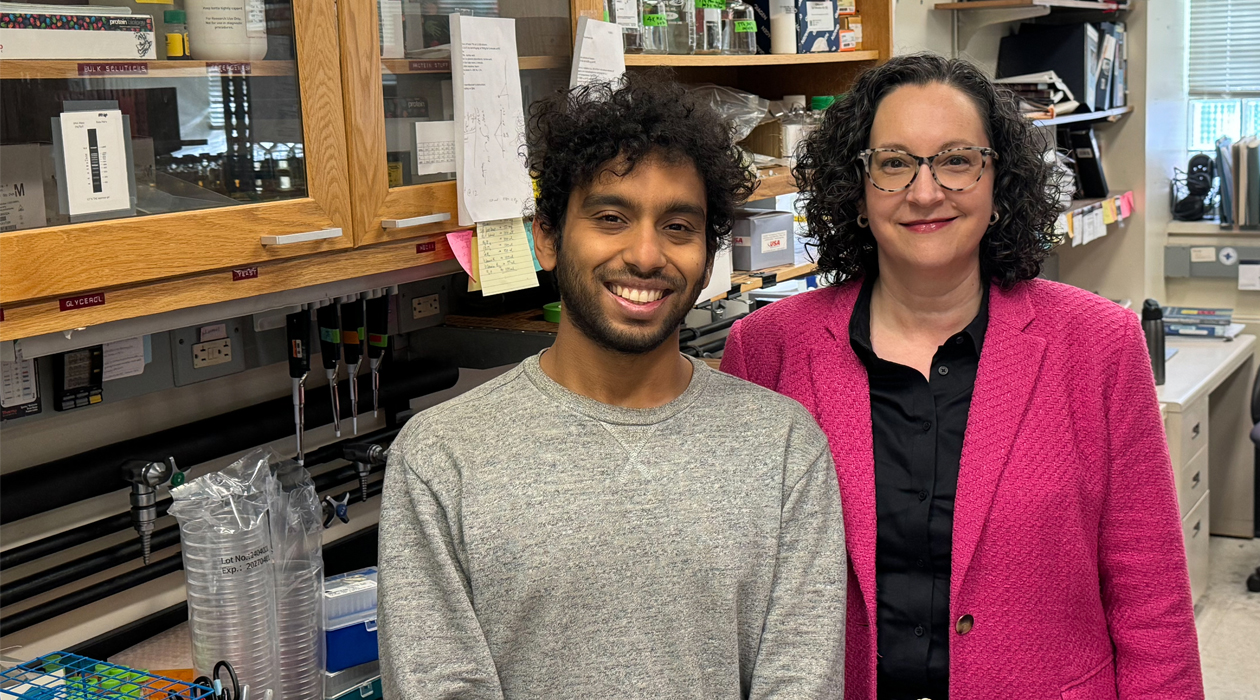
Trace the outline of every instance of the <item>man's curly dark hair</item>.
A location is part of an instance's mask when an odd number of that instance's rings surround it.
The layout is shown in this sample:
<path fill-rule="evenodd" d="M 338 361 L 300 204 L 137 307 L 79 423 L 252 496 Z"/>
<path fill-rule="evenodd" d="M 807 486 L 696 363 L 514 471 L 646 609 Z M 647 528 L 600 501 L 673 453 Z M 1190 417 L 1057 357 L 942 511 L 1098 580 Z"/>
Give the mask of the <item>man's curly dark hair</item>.
<path fill-rule="evenodd" d="M 628 72 L 623 84 L 595 83 L 557 94 L 533 104 L 527 141 L 529 172 L 538 183 L 534 219 L 560 239 L 570 195 L 576 188 L 588 186 L 603 169 L 614 163 L 622 177 L 647 158 L 662 158 L 671 163 L 692 162 L 704 182 L 707 202 L 706 243 L 710 258 L 728 240 L 735 208 L 751 194 L 757 181 L 743 165 L 730 128 L 713 109 L 695 100 L 668 71 Z"/>
<path fill-rule="evenodd" d="M 1053 167 L 1043 159 L 1043 149 L 1019 110 L 1013 94 L 997 86 L 970 62 L 925 53 L 895 57 L 861 75 L 847 94 L 826 111 L 822 125 L 805 140 L 793 172 L 800 189 L 812 244 L 817 248 L 819 272 L 836 281 L 878 272 L 876 242 L 869 228 L 856 224 L 865 189 L 865 174 L 858 153 L 867 148 L 876 111 L 882 99 L 899 86 L 938 83 L 954 87 L 970 97 L 977 106 L 992 147 L 999 155 L 991 164 L 995 171 L 993 205 L 1000 218 L 985 234 L 980 245 L 981 274 L 1004 288 L 1039 275 L 1042 263 L 1059 239 L 1054 232 L 1059 194 Z"/>

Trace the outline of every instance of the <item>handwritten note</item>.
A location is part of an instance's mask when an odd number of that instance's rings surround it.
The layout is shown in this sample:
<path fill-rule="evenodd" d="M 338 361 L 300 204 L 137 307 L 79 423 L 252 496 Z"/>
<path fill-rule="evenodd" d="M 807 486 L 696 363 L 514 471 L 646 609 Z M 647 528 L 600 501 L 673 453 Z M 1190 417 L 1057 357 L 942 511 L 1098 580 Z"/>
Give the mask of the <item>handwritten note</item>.
<path fill-rule="evenodd" d="M 1133 198 L 1133 194 L 1130 190 L 1120 197 L 1120 210 L 1121 218 L 1127 218 L 1132 215 L 1134 207 Z"/>
<path fill-rule="evenodd" d="M 620 79 L 625 72 L 624 53 L 622 49 L 621 27 L 616 24 L 595 20 L 588 17 L 579 17 L 570 78 L 570 88 L 576 87 L 594 82 L 608 82 Z"/>
<path fill-rule="evenodd" d="M 467 291 L 470 292 L 481 291 L 482 287 L 479 281 L 480 275 L 478 268 L 478 251 L 477 238 L 473 237 L 469 240 L 471 256 L 471 268 L 469 271 L 469 277 Z"/>
<path fill-rule="evenodd" d="M 102 381 L 109 381 L 142 374 L 145 367 L 144 339 L 142 336 L 103 344 L 103 366 Z"/>
<path fill-rule="evenodd" d="M 460 225 L 519 218 L 531 196 L 531 184 L 525 163 L 525 127 L 514 19 L 490 18 L 451 14 L 450 19 L 453 91 L 457 142 L 456 163 Z"/>
<path fill-rule="evenodd" d="M 456 172 L 454 121 L 416 121 L 415 126 L 416 156 L 416 175 Z"/>
<path fill-rule="evenodd" d="M 503 293 L 538 286 L 532 256 L 528 246 L 528 238 L 521 218 L 487 222 L 477 224 L 477 266 L 483 294 L 489 295 Z"/>
<path fill-rule="evenodd" d="M 1102 202 L 1103 221 L 1106 226 L 1117 221 L 1118 217 L 1114 199 L 1107 199 Z"/>
<path fill-rule="evenodd" d="M 476 279 L 476 253 L 473 247 L 475 241 L 472 230 L 466 229 L 446 234 L 447 240 L 458 262 L 471 279 Z"/>

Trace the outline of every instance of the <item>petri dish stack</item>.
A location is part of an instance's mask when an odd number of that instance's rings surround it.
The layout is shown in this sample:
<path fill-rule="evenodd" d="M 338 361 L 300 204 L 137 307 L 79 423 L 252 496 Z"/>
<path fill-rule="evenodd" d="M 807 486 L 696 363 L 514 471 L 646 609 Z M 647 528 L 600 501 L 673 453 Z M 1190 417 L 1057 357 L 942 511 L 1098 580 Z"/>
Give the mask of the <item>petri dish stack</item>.
<path fill-rule="evenodd" d="M 281 680 L 281 697 L 285 700 L 322 700 L 324 696 L 323 647 L 323 576 L 322 565 L 299 560 L 277 563 L 276 567 L 279 644 L 279 660 Z"/>

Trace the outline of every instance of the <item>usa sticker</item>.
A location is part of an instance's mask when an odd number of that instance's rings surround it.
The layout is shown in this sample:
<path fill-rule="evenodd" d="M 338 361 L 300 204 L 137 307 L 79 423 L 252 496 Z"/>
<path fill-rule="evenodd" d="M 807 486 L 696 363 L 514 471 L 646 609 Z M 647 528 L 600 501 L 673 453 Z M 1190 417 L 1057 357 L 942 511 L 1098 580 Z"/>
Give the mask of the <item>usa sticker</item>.
<path fill-rule="evenodd" d="M 770 253 L 786 249 L 788 231 L 784 230 L 785 231 L 771 232 L 762 235 L 761 242 L 761 253 Z"/>

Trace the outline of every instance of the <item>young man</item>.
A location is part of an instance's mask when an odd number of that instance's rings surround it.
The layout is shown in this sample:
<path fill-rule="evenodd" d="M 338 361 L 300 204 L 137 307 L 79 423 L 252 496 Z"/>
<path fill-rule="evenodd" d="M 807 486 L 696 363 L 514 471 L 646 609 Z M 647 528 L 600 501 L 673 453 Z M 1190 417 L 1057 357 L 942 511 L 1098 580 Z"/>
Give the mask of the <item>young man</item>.
<path fill-rule="evenodd" d="M 554 347 L 475 390 L 413 417 L 392 447 L 381 516 L 380 643 L 385 695 L 401 700 L 775 698 L 803 700 L 843 698 L 845 552 L 836 474 L 824 436 L 801 405 L 679 354 L 678 328 L 705 284 L 716 250 L 728 234 L 734 207 L 752 188 L 721 118 L 691 100 L 679 85 L 659 78 L 631 77 L 625 87 L 596 86 L 553 98 L 534 110 L 529 141 L 531 171 L 540 183 L 535 220 L 538 259 L 558 280 L 564 311 Z"/>

